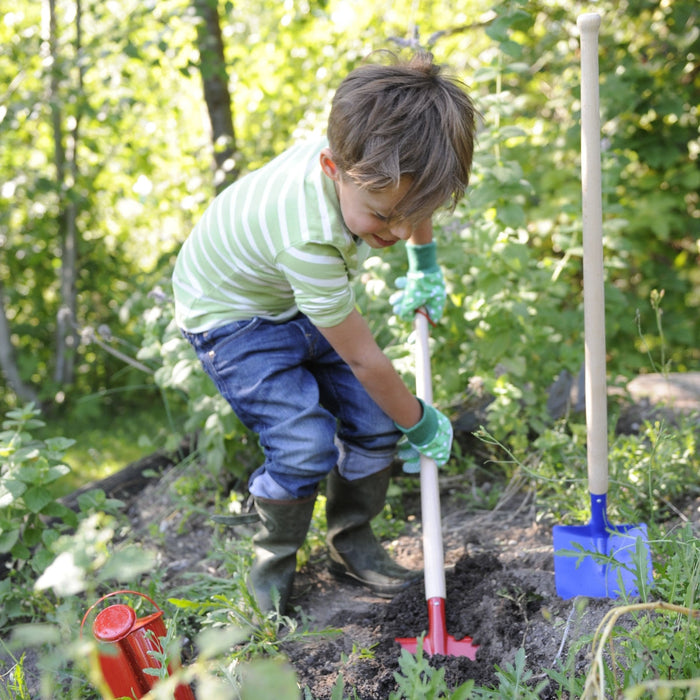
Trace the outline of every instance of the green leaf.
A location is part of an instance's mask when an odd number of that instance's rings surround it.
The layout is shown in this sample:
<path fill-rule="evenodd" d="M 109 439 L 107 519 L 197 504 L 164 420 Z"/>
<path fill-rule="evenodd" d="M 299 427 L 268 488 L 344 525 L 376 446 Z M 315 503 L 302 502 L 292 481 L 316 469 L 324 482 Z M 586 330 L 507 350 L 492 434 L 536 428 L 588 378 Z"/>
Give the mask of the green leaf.
<path fill-rule="evenodd" d="M 29 547 L 35 547 L 41 540 L 42 533 L 45 527 L 39 524 L 34 524 L 29 526 L 25 527 L 22 537 L 24 543 Z"/>
<path fill-rule="evenodd" d="M 74 511 L 57 501 L 53 501 L 44 507 L 41 514 L 50 517 L 60 518 L 65 524 L 71 527 L 77 526 L 78 522 L 78 516 Z"/>
<path fill-rule="evenodd" d="M 521 57 L 523 52 L 523 48 L 521 44 L 511 40 L 506 40 L 501 42 L 500 47 L 501 51 L 507 55 L 513 58 L 517 59 Z"/>
<path fill-rule="evenodd" d="M 24 501 L 28 509 L 33 513 L 39 513 L 49 504 L 53 501 L 53 497 L 49 490 L 41 486 L 29 488 L 23 495 Z"/>
<path fill-rule="evenodd" d="M 70 467 L 64 464 L 60 464 L 50 468 L 46 473 L 43 480 L 44 483 L 50 483 L 70 473 L 71 471 Z"/>
<path fill-rule="evenodd" d="M 52 438 L 48 438 L 45 442 L 51 451 L 56 452 L 63 453 L 72 446 L 76 444 L 76 440 L 63 437 L 56 437 Z"/>
<path fill-rule="evenodd" d="M 10 505 L 26 491 L 27 486 L 24 482 L 11 479 L 5 479 L 0 487 L 0 507 L 6 507 Z"/>
<path fill-rule="evenodd" d="M 201 604 L 198 602 L 191 601 L 187 599 L 177 598 L 168 598 L 168 603 L 178 608 L 183 609 L 190 610 L 199 609 Z M 199 647 L 201 650 L 201 645 Z"/>
<path fill-rule="evenodd" d="M 499 76 L 500 72 L 497 67 L 489 66 L 485 66 L 487 67 L 482 67 L 476 70 L 472 79 L 474 83 L 486 82 L 494 80 Z"/>
<path fill-rule="evenodd" d="M 524 225 L 526 221 L 526 217 L 523 207 L 518 204 L 512 203 L 507 203 L 502 206 L 499 206 L 497 211 L 498 218 L 505 226 L 513 228 L 518 228 Z"/>
<path fill-rule="evenodd" d="M 500 42 L 505 41 L 508 37 L 508 32 L 512 23 L 512 19 L 507 15 L 502 15 L 498 17 L 487 26 L 485 31 L 488 36 L 495 41 Z"/>
<path fill-rule="evenodd" d="M 508 373 L 516 377 L 525 377 L 527 372 L 527 363 L 525 358 L 521 356 L 517 356 L 513 357 L 505 357 L 501 360 L 501 364 L 504 366 Z"/>
<path fill-rule="evenodd" d="M 15 545 L 19 538 L 19 532 L 18 528 L 13 530 L 4 530 L 0 535 L 0 553 L 6 554 L 11 551 L 12 547 Z"/>
<path fill-rule="evenodd" d="M 527 136 L 527 132 L 520 127 L 516 126 L 506 126 L 498 131 L 498 135 L 499 135 L 501 139 L 506 140 L 512 138 L 523 137 Z"/>
<path fill-rule="evenodd" d="M 494 166 L 491 171 L 494 177 L 502 184 L 515 183 L 519 182 L 523 174 L 520 165 L 514 162 L 510 162 L 503 164 Z"/>
<path fill-rule="evenodd" d="M 12 460 L 15 464 L 23 462 L 31 462 L 36 460 L 41 455 L 39 448 L 35 445 L 25 446 L 14 451 L 12 455 Z"/>
<path fill-rule="evenodd" d="M 450 700 L 469 700 L 472 696 L 473 691 L 475 683 L 473 680 L 469 680 L 457 687 L 450 696 Z"/>
<path fill-rule="evenodd" d="M 191 374 L 195 366 L 195 365 L 191 359 L 185 359 L 177 362 L 173 368 L 171 380 L 174 386 L 178 386 L 184 383 Z"/>
<path fill-rule="evenodd" d="M 44 548 L 38 548 L 36 551 L 31 561 L 33 569 L 37 572 L 44 572 L 51 563 L 53 561 L 54 555 L 51 551 Z"/>
<path fill-rule="evenodd" d="M 31 550 L 21 542 L 17 541 L 11 550 L 11 554 L 15 559 L 24 560 L 28 560 L 31 556 Z"/>
<path fill-rule="evenodd" d="M 43 475 L 44 471 L 35 458 L 33 465 L 24 465 L 15 472 L 15 477 L 28 485 L 35 484 L 43 480 Z M 41 460 L 45 463 L 43 456 Z"/>

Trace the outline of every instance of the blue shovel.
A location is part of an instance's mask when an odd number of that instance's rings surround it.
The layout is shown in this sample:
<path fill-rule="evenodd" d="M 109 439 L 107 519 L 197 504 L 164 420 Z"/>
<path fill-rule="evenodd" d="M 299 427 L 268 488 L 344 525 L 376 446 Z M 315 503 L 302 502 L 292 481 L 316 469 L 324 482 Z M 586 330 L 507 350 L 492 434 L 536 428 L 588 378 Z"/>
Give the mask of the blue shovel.
<path fill-rule="evenodd" d="M 591 504 L 591 521 L 585 526 L 554 526 L 553 531 L 555 582 L 558 595 L 565 599 L 579 595 L 603 598 L 615 598 L 623 594 L 633 596 L 639 594 L 639 587 L 652 582 L 652 568 L 646 524 L 611 525 L 607 517 L 608 466 L 607 453 L 607 397 L 605 355 L 605 328 L 600 147 L 600 122 L 598 96 L 598 35 L 601 19 L 598 14 L 590 13 L 579 16 L 578 25 L 581 36 L 581 103 L 583 258 L 585 349 L 585 382 L 588 478 Z"/>

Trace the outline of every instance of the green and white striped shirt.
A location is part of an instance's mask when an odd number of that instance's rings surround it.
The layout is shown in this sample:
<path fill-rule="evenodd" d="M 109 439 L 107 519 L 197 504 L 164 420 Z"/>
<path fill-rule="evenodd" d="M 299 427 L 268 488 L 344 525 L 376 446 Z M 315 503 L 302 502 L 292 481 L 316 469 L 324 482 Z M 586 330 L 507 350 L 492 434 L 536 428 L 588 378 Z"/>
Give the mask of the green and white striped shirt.
<path fill-rule="evenodd" d="M 238 180 L 216 197 L 183 245 L 177 259 L 173 276 L 176 323 L 189 332 L 203 332 L 236 320 L 245 320 L 256 316 L 282 322 L 302 311 L 316 326 L 327 327 L 336 325 L 347 317 L 354 307 L 354 295 L 350 282 L 369 252 L 369 247 L 352 236 L 343 223 L 333 181 L 323 174 L 319 161 L 320 150 L 328 143 L 323 139 L 294 146 L 261 168 Z"/>

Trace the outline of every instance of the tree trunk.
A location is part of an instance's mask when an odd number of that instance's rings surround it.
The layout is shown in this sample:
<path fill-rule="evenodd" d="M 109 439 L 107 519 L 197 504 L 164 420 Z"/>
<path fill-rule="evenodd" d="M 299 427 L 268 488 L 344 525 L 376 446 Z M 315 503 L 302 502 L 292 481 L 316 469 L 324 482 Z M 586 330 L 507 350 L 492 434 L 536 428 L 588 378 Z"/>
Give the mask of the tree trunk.
<path fill-rule="evenodd" d="M 201 21 L 197 25 L 198 46 L 200 55 L 200 72 L 202 79 L 204 96 L 211 125 L 215 172 L 214 181 L 218 193 L 238 178 L 240 168 L 236 161 L 236 144 L 231 105 L 231 97 L 228 86 L 228 76 L 218 10 L 218 0 L 193 0 L 194 9 Z"/>
<path fill-rule="evenodd" d="M 48 13 L 47 46 L 51 62 L 49 96 L 53 131 L 57 189 L 60 194 L 60 213 L 57 219 L 61 240 L 60 305 L 57 316 L 56 337 L 56 351 L 54 379 L 60 386 L 70 384 L 74 379 L 75 357 L 78 341 L 76 330 L 76 287 L 78 234 L 77 229 L 77 206 L 74 199 L 65 194 L 73 191 L 78 174 L 76 156 L 81 108 L 76 109 L 74 124 L 68 136 L 68 149 L 64 142 L 62 104 L 60 91 L 62 63 L 59 53 L 56 11 L 56 0 L 48 0 Z M 81 2 L 76 2 L 76 55 L 80 56 L 81 32 Z M 81 98 L 83 69 L 79 62 L 79 76 L 78 95 Z"/>
<path fill-rule="evenodd" d="M 39 402 L 38 395 L 34 388 L 24 383 L 21 378 L 16 362 L 15 354 L 10 337 L 10 329 L 5 309 L 5 302 L 2 282 L 0 279 L 0 368 L 9 386 L 14 392 L 20 401 L 25 402 L 35 402 L 38 406 Z"/>

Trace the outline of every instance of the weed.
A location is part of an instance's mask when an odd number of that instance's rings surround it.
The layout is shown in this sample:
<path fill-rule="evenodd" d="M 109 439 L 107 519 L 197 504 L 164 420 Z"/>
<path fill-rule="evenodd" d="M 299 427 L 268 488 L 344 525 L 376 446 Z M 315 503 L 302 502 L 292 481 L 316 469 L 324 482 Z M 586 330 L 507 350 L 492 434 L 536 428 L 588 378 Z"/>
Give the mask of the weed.
<path fill-rule="evenodd" d="M 536 682 L 532 671 L 526 668 L 526 656 L 524 648 L 520 648 L 516 653 L 514 664 L 507 664 L 503 670 L 496 665 L 496 674 L 498 681 L 498 687 L 492 690 L 488 689 L 477 689 L 472 697 L 487 700 L 501 700 L 505 698 L 516 698 L 520 700 L 539 700 L 542 692 L 550 684 L 547 679 Z"/>
<path fill-rule="evenodd" d="M 474 687 L 474 681 L 468 681 L 453 691 L 449 690 L 445 678 L 445 672 L 444 668 L 437 669 L 429 664 L 428 660 L 423 654 L 423 639 L 420 638 L 415 655 L 410 653 L 406 649 L 402 650 L 399 660 L 400 672 L 393 674 L 399 689 L 390 694 L 389 700 L 436 700 L 446 698 L 450 700 L 465 700 L 473 696 L 471 694 Z"/>
<path fill-rule="evenodd" d="M 9 669 L 0 676 L 0 700 L 31 700 L 24 673 L 25 654 L 22 654 L 18 660 L 10 654 L 10 658 L 13 662 Z M 5 651 L 8 651 L 4 643 Z"/>
<path fill-rule="evenodd" d="M 681 640 L 668 639 L 677 634 L 680 627 L 675 624 L 658 623 L 659 618 L 641 618 L 630 636 L 615 625 L 622 615 L 636 615 L 642 612 L 658 612 L 681 616 L 687 623 L 700 618 L 697 610 L 664 602 L 651 602 L 619 606 L 610 611 L 601 622 L 592 643 L 593 661 L 587 676 L 582 700 L 606 697 L 606 684 L 611 686 L 616 694 L 627 688 L 647 684 L 643 677 L 652 674 L 660 678 L 677 679 L 686 672 L 697 673 L 700 647 L 697 641 L 697 628 L 689 632 L 683 631 Z M 697 687 L 698 679 L 691 677 L 684 683 L 678 683 L 677 687 Z M 616 636 L 618 645 L 625 649 L 628 653 L 621 655 L 612 644 Z M 604 650 L 609 643 L 611 662 L 604 657 Z M 685 650 L 680 660 L 674 658 L 674 651 Z M 689 667 L 683 670 L 687 662 Z"/>
<path fill-rule="evenodd" d="M 667 358 L 666 354 L 668 350 L 665 338 L 662 320 L 663 312 L 661 308 L 661 303 L 665 294 L 665 290 L 661 290 L 653 289 L 650 293 L 650 304 L 654 312 L 658 342 L 660 349 L 660 367 L 657 366 L 654 360 L 650 346 L 650 340 L 646 338 L 642 330 L 641 315 L 639 309 L 636 310 L 635 321 L 639 338 L 654 371 L 660 371 L 665 374 L 670 370 L 670 362 Z"/>

